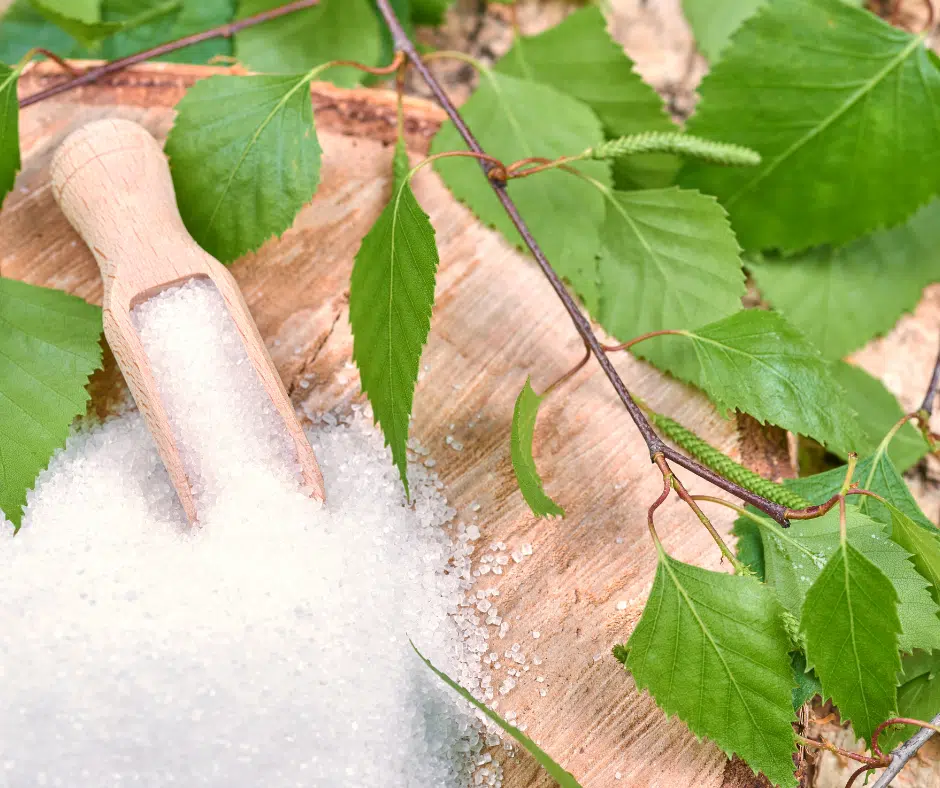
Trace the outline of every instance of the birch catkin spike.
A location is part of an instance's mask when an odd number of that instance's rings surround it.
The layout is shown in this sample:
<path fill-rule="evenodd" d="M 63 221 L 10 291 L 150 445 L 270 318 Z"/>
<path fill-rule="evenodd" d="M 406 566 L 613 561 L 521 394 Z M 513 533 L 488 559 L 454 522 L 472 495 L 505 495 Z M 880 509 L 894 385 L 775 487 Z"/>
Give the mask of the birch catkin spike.
<path fill-rule="evenodd" d="M 231 272 L 200 248 L 187 231 L 178 212 L 167 160 L 155 139 L 140 125 L 126 120 L 110 119 L 89 123 L 71 134 L 56 152 L 51 169 L 54 195 L 64 214 L 89 246 L 100 268 L 104 284 L 103 313 L 105 335 L 153 438 L 190 522 L 197 521 L 196 503 L 154 377 L 130 315 L 132 308 L 159 292 L 193 278 L 211 279 L 221 295 L 243 341 L 248 358 L 295 444 L 304 484 L 314 499 L 324 499 L 323 481 L 317 461 Z"/>

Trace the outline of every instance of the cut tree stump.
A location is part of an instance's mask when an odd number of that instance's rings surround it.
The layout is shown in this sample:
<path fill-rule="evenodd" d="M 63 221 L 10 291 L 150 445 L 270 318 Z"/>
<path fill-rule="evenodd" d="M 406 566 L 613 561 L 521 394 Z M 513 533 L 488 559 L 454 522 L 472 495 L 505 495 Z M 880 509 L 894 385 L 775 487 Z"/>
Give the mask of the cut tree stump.
<path fill-rule="evenodd" d="M 428 167 L 414 179 L 415 193 L 435 227 L 441 260 L 432 329 L 417 390 L 413 434 L 432 451 L 448 497 L 466 523 L 476 518 L 481 530 L 475 562 L 499 540 L 514 550 L 529 542 L 535 552 L 520 564 L 510 563 L 502 576 L 482 576 L 477 587 L 499 586 L 499 612 L 511 626 L 504 639 L 490 626 L 491 650 L 502 653 L 518 642 L 531 667 L 507 696 L 497 695 L 501 714 L 513 710 L 530 735 L 589 788 L 624 786 L 742 786 L 756 783 L 709 742 L 700 742 L 676 719 L 668 720 L 609 653 L 612 645 L 627 639 L 640 614 L 655 571 L 655 552 L 646 530 L 646 509 L 662 489 L 662 478 L 650 462 L 646 447 L 597 365 L 592 362 L 543 405 L 536 436 L 536 456 L 549 493 L 568 511 L 564 520 L 535 520 L 518 491 L 510 463 L 509 434 L 514 400 L 529 374 L 538 391 L 582 356 L 582 345 L 562 307 L 535 265 L 458 204 Z M 294 403 L 310 417 L 362 401 L 352 357 L 347 304 L 350 269 L 360 243 L 388 198 L 395 119 L 394 95 L 378 90 L 344 90 L 316 83 L 311 90 L 324 155 L 320 190 L 284 235 L 231 266 Z M 101 286 L 95 261 L 54 203 L 49 180 L 50 157 L 68 133 L 92 119 L 121 116 L 141 123 L 162 141 L 173 122 L 173 106 L 196 79 L 227 69 L 150 63 L 26 109 L 21 116 L 22 171 L 0 214 L 0 275 L 62 289 L 100 304 Z M 739 456 L 736 423 L 720 417 L 703 396 L 623 353 L 614 360 L 628 386 L 658 411 L 669 414 L 733 456 Z M 678 559 L 718 571 L 723 568 L 712 540 L 685 506 L 673 499 L 660 509 L 657 522 L 666 549 Z M 432 105 L 414 99 L 407 103 L 407 141 L 414 158 L 421 158 L 443 115 Z M 124 398 L 123 382 L 111 359 L 93 379 L 93 409 L 103 416 Z M 553 785 L 524 752 L 504 759 L 506 788 Z M 45 62 L 29 70 L 19 82 L 24 96 L 62 77 Z M 720 532 L 727 535 L 732 518 L 722 510 L 710 511 Z M 693 492 L 709 487 L 679 471 Z M 444 441 L 448 434 L 464 448 L 458 452 Z M 492 678 L 498 688 L 509 661 Z"/>

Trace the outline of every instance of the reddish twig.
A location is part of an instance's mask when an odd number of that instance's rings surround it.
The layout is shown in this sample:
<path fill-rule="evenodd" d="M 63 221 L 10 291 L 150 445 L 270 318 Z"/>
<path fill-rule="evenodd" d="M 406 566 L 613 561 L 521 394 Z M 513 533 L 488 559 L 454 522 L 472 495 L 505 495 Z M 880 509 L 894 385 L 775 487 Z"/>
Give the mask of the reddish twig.
<path fill-rule="evenodd" d="M 343 60 L 330 61 L 330 66 L 344 66 L 351 67 L 372 75 L 381 76 L 391 75 L 397 72 L 403 65 L 406 62 L 404 54 L 400 52 L 396 52 L 393 60 L 389 65 L 382 67 L 375 67 L 364 64 L 357 61 Z"/>
<path fill-rule="evenodd" d="M 578 160 L 579 156 L 568 156 L 553 160 L 545 159 L 541 157 L 532 157 L 515 162 L 508 167 L 511 179 L 522 178 L 545 170 L 561 168 L 566 169 L 565 165 L 569 162 Z M 537 166 L 522 168 L 529 164 L 536 164 Z"/>
<path fill-rule="evenodd" d="M 744 565 L 739 561 L 698 505 L 696 501 L 697 496 L 690 495 L 684 486 L 671 470 L 664 457 L 659 454 L 654 457 L 654 462 L 662 472 L 664 481 L 671 481 L 671 485 L 681 500 L 689 506 L 713 539 L 723 555 L 732 565 L 737 573 L 742 573 L 745 569 Z"/>
<path fill-rule="evenodd" d="M 487 176 L 492 182 L 505 182 L 506 170 L 502 162 L 497 158 L 483 152 L 471 151 L 446 151 L 440 153 L 434 154 L 423 160 L 422 164 L 427 164 L 440 159 L 451 158 L 473 158 L 478 160 L 482 163 L 488 165 Z"/>
<path fill-rule="evenodd" d="M 767 514 L 782 525 L 787 526 L 786 507 L 768 500 L 728 480 L 694 460 L 667 446 L 655 431 L 640 408 L 634 400 L 599 342 L 588 321 L 544 254 L 507 191 L 506 184 L 498 179 L 488 178 L 499 201 L 567 312 L 580 336 L 594 355 L 647 445 L 651 460 L 659 454 Z M 396 49 L 402 51 L 419 74 L 449 118 L 469 149 L 478 154 L 484 154 L 482 147 L 447 94 L 422 59 L 397 18 L 388 0 L 376 0 L 379 9 L 392 35 Z M 488 176 L 492 166 L 483 162 L 484 171 Z"/>
<path fill-rule="evenodd" d="M 844 757 L 864 764 L 869 768 L 877 768 L 884 765 L 884 757 L 872 757 L 859 753 L 844 749 L 833 744 L 822 737 L 819 741 L 802 736 L 796 735 L 798 742 L 802 745 L 823 749 L 836 755 Z"/>
<path fill-rule="evenodd" d="M 568 380 L 587 364 L 591 356 L 590 348 L 586 347 L 584 356 L 578 363 L 551 383 L 545 390 L 541 396 L 544 397 L 548 395 L 558 387 Z"/>
<path fill-rule="evenodd" d="M 857 778 L 861 775 L 871 770 L 873 767 L 866 765 L 864 765 L 851 774 L 844 788 L 852 788 Z"/>
<path fill-rule="evenodd" d="M 241 20 L 237 20 L 199 33 L 192 34 L 86 70 L 71 78 L 19 100 L 19 107 L 23 108 L 64 92 L 92 83 L 100 78 L 120 71 L 137 64 L 199 43 L 217 38 L 228 38 L 247 28 L 317 5 L 321 0 L 294 0 L 294 1 Z"/>
<path fill-rule="evenodd" d="M 654 521 L 654 516 L 656 511 L 667 499 L 672 488 L 672 483 L 674 475 L 669 468 L 661 453 L 653 456 L 654 463 L 661 469 L 663 474 L 664 488 L 661 494 L 648 509 L 648 526 L 651 536 L 658 545 L 658 538 L 655 530 Z"/>
<path fill-rule="evenodd" d="M 61 68 L 71 76 L 75 77 L 81 73 L 75 69 L 65 60 L 51 51 L 41 47 L 34 47 L 30 52 L 30 57 L 37 55 L 42 55 L 54 62 Z"/>
<path fill-rule="evenodd" d="M 638 343 L 654 337 L 666 335 L 684 335 L 684 331 L 666 329 L 668 330 L 660 330 L 647 333 L 634 338 L 626 342 L 614 345 L 602 345 L 603 349 L 608 352 L 612 352 L 626 350 Z"/>
<path fill-rule="evenodd" d="M 813 519 L 824 515 L 834 507 L 840 500 L 842 496 L 837 494 L 823 504 L 811 506 L 801 510 L 795 510 L 787 509 L 785 514 L 788 519 L 803 520 Z"/>

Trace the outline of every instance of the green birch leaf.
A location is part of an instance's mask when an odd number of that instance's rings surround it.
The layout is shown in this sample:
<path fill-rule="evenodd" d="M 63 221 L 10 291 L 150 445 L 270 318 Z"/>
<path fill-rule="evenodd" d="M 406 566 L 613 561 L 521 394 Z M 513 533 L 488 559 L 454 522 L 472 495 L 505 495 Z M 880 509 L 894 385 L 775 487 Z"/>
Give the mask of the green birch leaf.
<path fill-rule="evenodd" d="M 940 652 L 935 652 L 931 657 L 933 664 L 931 669 L 903 683 L 898 689 L 898 716 L 922 720 L 931 720 L 940 710 Z M 910 725 L 897 725 L 886 729 L 879 737 L 879 745 L 884 752 L 889 752 L 915 734 L 920 729 Z"/>
<path fill-rule="evenodd" d="M 712 197 L 675 188 L 627 192 L 606 192 L 607 212 L 601 235 L 601 247 L 598 265 L 600 304 L 595 315 L 606 331 L 623 341 L 660 329 L 694 329 L 740 311 L 745 286 L 737 242 L 721 206 Z M 694 349 L 685 342 L 664 342 L 654 346 L 638 348 L 643 356 L 664 367 L 687 367 L 694 362 Z"/>
<path fill-rule="evenodd" d="M 858 427 L 855 414 L 844 402 L 844 392 L 831 376 L 829 362 L 778 314 L 750 308 L 693 331 L 683 331 L 684 337 L 667 336 L 655 338 L 643 343 L 644 352 L 649 352 L 649 347 L 665 347 L 661 343 L 690 341 L 695 357 L 674 356 L 678 361 L 663 366 L 679 377 L 701 388 L 721 411 L 736 409 L 748 413 L 763 423 L 770 423 L 834 447 L 852 446 L 865 439 Z"/>
<path fill-rule="evenodd" d="M 676 714 L 697 735 L 709 737 L 728 755 L 735 753 L 777 785 L 796 786 L 791 755 L 795 746 L 790 722 L 796 719 L 792 704 L 793 672 L 789 659 L 790 641 L 781 620 L 782 612 L 771 591 L 754 578 L 711 572 L 671 559 L 658 544 L 658 564 L 653 586 L 643 614 L 628 643 L 627 665 L 640 689 L 647 689 L 667 715 Z"/>
<path fill-rule="evenodd" d="M 901 631 L 897 608 L 899 599 L 895 588 L 881 570 L 846 540 L 842 540 L 807 593 L 802 613 L 801 628 L 805 637 L 807 662 L 815 671 L 821 682 L 824 698 L 831 698 L 839 708 L 843 722 L 850 721 L 856 735 L 868 741 L 877 724 L 893 716 L 897 706 L 897 673 L 901 666 L 898 651 L 898 637 Z"/>
<path fill-rule="evenodd" d="M 925 516 L 888 455 L 884 453 L 878 453 L 858 461 L 851 481 L 858 484 L 859 488 L 872 491 L 884 498 L 913 520 L 929 530 L 936 526 Z M 846 474 L 845 465 L 832 470 L 801 479 L 787 479 L 784 484 L 815 504 L 823 503 L 839 491 Z M 850 508 L 855 507 L 869 516 L 885 525 L 891 525 L 891 514 L 879 501 L 867 496 L 851 496 L 848 501 Z"/>
<path fill-rule="evenodd" d="M 482 72 L 480 86 L 461 108 L 461 113 L 486 151 L 506 163 L 534 156 L 554 158 L 582 151 L 603 139 L 601 125 L 594 113 L 584 104 L 548 86 L 489 71 Z M 604 196 L 593 185 L 562 171 L 547 171 L 534 176 L 511 181 L 507 188 L 532 232 L 558 273 L 572 282 L 580 295 L 584 282 L 592 283 L 594 257 L 599 245 L 599 232 L 605 216 Z M 522 240 L 505 213 L 476 160 L 451 158 L 433 164 L 455 197 L 466 203 L 483 223 L 497 228 L 513 243 L 521 247 Z M 444 123 L 432 141 L 431 154 L 466 148 L 451 122 Z M 574 166 L 609 188 L 610 178 L 607 162 L 585 161 Z"/>
<path fill-rule="evenodd" d="M 381 54 L 382 43 L 380 22 L 369 0 L 323 0 L 317 5 L 241 31 L 235 37 L 235 54 L 237 59 L 256 71 L 275 73 L 288 73 L 304 71 L 329 61 L 338 59 L 353 60 L 369 65 L 377 65 Z M 366 73 L 357 69 L 343 67 L 327 70 L 324 76 L 339 87 L 351 87 L 361 83 Z M 282 0 L 239 0 L 238 18 L 248 17 L 283 4 Z"/>
<path fill-rule="evenodd" d="M 120 29 L 104 41 L 97 45 L 94 51 L 89 53 L 107 59 L 114 59 L 135 53 L 147 48 L 169 41 L 174 21 L 180 9 L 179 4 L 169 3 L 164 0 L 104 0 L 101 4 L 102 19 L 106 22 L 120 24 Z"/>
<path fill-rule="evenodd" d="M 179 208 L 189 231 L 205 250 L 225 263 L 261 246 L 269 238 L 288 230 L 300 208 L 311 199 L 319 182 L 320 148 L 316 135 L 307 75 L 276 76 L 214 76 L 198 81 L 177 105 L 177 117 L 166 143 Z"/>
<path fill-rule="evenodd" d="M 940 76 L 935 55 L 924 47 L 924 38 L 891 26 L 867 11 L 849 6 L 839 0 L 773 0 L 744 23 L 701 86 L 699 109 L 688 125 L 689 133 L 754 149 L 762 155 L 762 164 L 754 168 L 720 169 L 688 161 L 681 177 L 682 184 L 716 195 L 729 212 L 733 226 L 744 248 L 796 250 L 824 243 L 842 244 L 872 231 L 902 222 L 936 193 L 940 164 L 940 150 L 933 143 L 940 134 Z"/>
<path fill-rule="evenodd" d="M 781 259 L 756 259 L 747 263 L 763 298 L 779 311 L 829 358 L 840 359 L 864 345 L 872 338 L 888 332 L 902 315 L 914 309 L 927 285 L 940 279 L 940 200 L 933 200 L 902 225 L 866 236 L 845 246 L 816 248 L 793 257 Z"/>
<path fill-rule="evenodd" d="M 350 280 L 349 318 L 353 336 L 353 358 L 360 371 L 362 389 L 372 405 L 375 420 L 380 424 L 408 496 L 406 442 L 421 354 L 428 336 L 433 305 L 438 257 L 433 228 L 427 215 L 420 207 L 407 179 L 397 182 L 390 201 L 364 239 L 356 256 Z M 396 146 L 394 170 L 400 173 L 408 160 L 403 144 Z"/>
<path fill-rule="evenodd" d="M 0 509 L 17 528 L 22 518 L 21 508 L 38 472 L 45 468 L 54 451 L 64 445 L 73 419 L 84 412 L 88 396 L 85 388 L 89 375 L 100 365 L 101 353 L 99 338 L 102 328 L 101 311 L 78 298 L 57 290 L 34 286 L 0 277 L 0 323 L 4 324 L 0 337 Z"/>
<path fill-rule="evenodd" d="M 805 654 L 799 651 L 791 653 L 791 660 L 796 684 L 792 693 L 794 709 L 797 713 L 802 706 L 816 695 L 822 693 L 822 687 L 814 671 L 807 668 Z"/>
<path fill-rule="evenodd" d="M 494 711 L 476 699 L 473 695 L 444 673 L 437 668 L 411 643 L 412 647 L 418 656 L 435 675 L 510 736 L 527 751 L 555 782 L 562 788 L 582 788 L 573 776 L 559 765 L 532 740 L 521 731 L 506 721 Z"/>
<path fill-rule="evenodd" d="M 559 24 L 536 36 L 518 37 L 510 50 L 495 66 L 496 72 L 547 85 L 579 100 L 591 108 L 600 120 L 608 137 L 615 138 L 646 131 L 676 131 L 676 127 L 666 113 L 662 99 L 634 70 L 634 65 L 621 46 L 610 37 L 604 17 L 596 6 L 574 11 Z M 618 189 L 653 188 L 671 185 L 680 163 L 674 155 L 648 154 L 618 161 L 614 167 Z"/>
<path fill-rule="evenodd" d="M 0 63 L 0 206 L 13 187 L 17 173 L 21 166 L 18 126 L 19 109 L 17 95 L 18 71 Z"/>
<path fill-rule="evenodd" d="M 735 520 L 732 528 L 732 532 L 736 538 L 736 557 L 751 570 L 760 581 L 765 582 L 765 568 L 763 544 L 760 528 L 750 518 L 740 517 Z"/>
<path fill-rule="evenodd" d="M 88 46 L 117 32 L 123 27 L 123 23 L 102 21 L 101 12 L 101 0 L 31 0 L 33 5 L 41 15 L 84 45 Z"/>
<path fill-rule="evenodd" d="M 60 28 L 48 22 L 33 5 L 29 0 L 15 0 L 7 9 L 0 20 L 0 61 L 8 63 L 17 63 L 32 47 L 41 47 L 65 57 L 71 56 L 78 46 L 74 38 Z"/>
<path fill-rule="evenodd" d="M 876 452 L 863 467 L 860 462 L 853 477 L 859 481 L 860 488 L 876 492 L 913 520 L 919 523 L 930 530 L 935 528 L 934 524 L 924 515 L 909 489 L 887 453 Z M 858 504 L 860 510 L 877 520 L 890 524 L 892 519 L 891 514 L 883 504 L 868 496 L 861 498 Z"/>
<path fill-rule="evenodd" d="M 847 530 L 850 542 L 888 578 L 900 600 L 898 612 L 901 626 L 900 647 L 905 653 L 920 649 L 940 648 L 940 609 L 930 593 L 929 583 L 917 570 L 911 560 L 910 552 L 889 537 L 883 524 L 874 520 L 851 506 L 847 508 Z M 767 518 L 759 516 L 754 521 L 762 536 L 766 584 L 773 588 L 782 605 L 793 615 L 800 617 L 808 590 L 818 579 L 826 563 L 838 550 L 840 545 L 838 512 L 836 507 L 821 518 L 794 522 L 789 529 L 782 529 Z"/>
<path fill-rule="evenodd" d="M 104 20 L 123 23 L 122 29 L 100 44 L 100 56 L 106 59 L 118 59 L 181 37 L 213 28 L 230 21 L 234 15 L 234 0 L 184 0 L 177 2 L 162 0 L 105 0 L 102 7 Z M 231 39 L 219 38 L 203 42 L 162 56 L 156 60 L 176 62 L 204 63 L 216 56 L 233 54 Z"/>
<path fill-rule="evenodd" d="M 871 455 L 876 451 L 882 439 L 904 414 L 897 400 L 879 380 L 860 368 L 842 361 L 835 361 L 830 368 L 834 378 L 844 391 L 847 405 L 858 414 L 857 420 L 860 430 L 866 435 L 866 439 L 852 448 L 860 456 Z M 922 458 L 928 451 L 928 446 L 922 435 L 909 421 L 899 430 L 888 447 L 888 456 L 902 473 Z M 846 460 L 848 453 L 836 448 L 836 453 Z"/>
<path fill-rule="evenodd" d="M 528 378 L 516 401 L 512 420 L 511 443 L 511 455 L 514 472 L 522 494 L 529 507 L 537 517 L 556 516 L 564 516 L 564 510 L 559 506 L 545 493 L 542 481 L 538 473 L 533 455 L 534 431 L 538 410 L 543 398 L 534 392 Z"/>
<path fill-rule="evenodd" d="M 932 595 L 936 601 L 940 603 L 940 530 L 932 526 L 930 531 L 924 526 L 915 522 L 907 515 L 889 503 L 888 508 L 892 518 L 891 539 L 912 554 L 912 562 L 920 574 L 930 582 Z M 934 623 L 940 628 L 940 620 Z"/>
<path fill-rule="evenodd" d="M 899 675 L 899 681 L 903 684 L 908 682 L 922 675 L 929 674 L 933 675 L 940 671 L 940 653 L 936 653 L 919 650 L 912 654 L 906 655 L 902 655 L 902 669 Z"/>
<path fill-rule="evenodd" d="M 733 33 L 767 1 L 765 0 L 682 0 L 683 12 L 691 28 L 699 51 L 712 63 L 718 60 L 721 52 L 728 44 Z"/>
<path fill-rule="evenodd" d="M 412 13 L 411 11 L 412 20 L 415 24 L 426 25 L 438 25 L 442 23 L 447 10 L 453 4 L 454 0 L 411 0 Z"/>

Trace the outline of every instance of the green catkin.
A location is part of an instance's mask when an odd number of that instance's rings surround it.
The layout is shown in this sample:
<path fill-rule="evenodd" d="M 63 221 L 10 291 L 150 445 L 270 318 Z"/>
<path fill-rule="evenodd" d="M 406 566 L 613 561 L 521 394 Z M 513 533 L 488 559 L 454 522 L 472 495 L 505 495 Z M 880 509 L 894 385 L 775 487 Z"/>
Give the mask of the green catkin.
<path fill-rule="evenodd" d="M 792 491 L 781 485 L 766 479 L 733 460 L 680 424 L 665 416 L 647 411 L 650 420 L 663 436 L 669 439 L 702 463 L 731 481 L 769 500 L 794 510 L 806 508 L 810 503 Z"/>
<path fill-rule="evenodd" d="M 757 152 L 745 147 L 733 144 L 715 142 L 691 135 L 675 132 L 644 132 L 610 140 L 593 147 L 587 151 L 587 156 L 596 159 L 618 158 L 645 153 L 670 153 L 688 157 L 699 158 L 712 163 L 731 166 L 757 166 L 762 159 Z"/>

